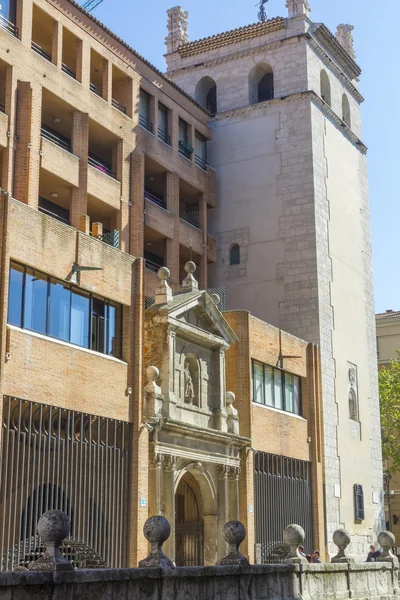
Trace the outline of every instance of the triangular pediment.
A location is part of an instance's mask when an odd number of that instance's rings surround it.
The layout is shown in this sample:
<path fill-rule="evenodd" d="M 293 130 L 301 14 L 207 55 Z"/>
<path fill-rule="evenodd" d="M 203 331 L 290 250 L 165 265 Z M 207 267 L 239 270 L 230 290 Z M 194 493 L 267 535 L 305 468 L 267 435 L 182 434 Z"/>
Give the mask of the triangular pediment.
<path fill-rule="evenodd" d="M 181 314 L 178 318 L 179 320 L 203 330 L 213 334 L 213 335 L 222 336 L 220 331 L 211 317 L 206 313 L 201 305 L 198 305 L 193 308 Z"/>

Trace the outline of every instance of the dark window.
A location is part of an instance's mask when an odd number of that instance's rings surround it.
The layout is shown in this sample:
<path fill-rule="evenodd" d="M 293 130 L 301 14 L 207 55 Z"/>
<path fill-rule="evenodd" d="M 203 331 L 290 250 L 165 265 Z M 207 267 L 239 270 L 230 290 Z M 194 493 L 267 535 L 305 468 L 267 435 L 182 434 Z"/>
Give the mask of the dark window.
<path fill-rule="evenodd" d="M 230 252 L 230 265 L 236 265 L 240 264 L 240 246 L 237 244 L 235 244 L 231 247 Z"/>
<path fill-rule="evenodd" d="M 203 135 L 196 131 L 195 136 L 195 161 L 196 165 L 205 170 L 207 165 L 207 140 Z"/>
<path fill-rule="evenodd" d="M 167 108 L 162 104 L 158 102 L 158 137 L 163 141 L 169 145 L 171 145 L 171 141 L 169 133 L 169 112 Z"/>
<path fill-rule="evenodd" d="M 274 76 L 272 72 L 270 73 L 266 73 L 261 79 L 258 85 L 258 102 L 268 101 L 274 98 Z"/>
<path fill-rule="evenodd" d="M 190 159 L 193 152 L 193 148 L 188 144 L 189 136 L 189 126 L 187 122 L 182 119 L 179 119 L 179 129 L 178 133 L 179 141 L 179 152 L 184 156 L 189 159 Z"/>
<path fill-rule="evenodd" d="M 66 224 L 70 224 L 70 214 L 69 210 L 65 209 L 58 205 L 42 197 L 39 197 L 39 211 L 52 217 Z"/>
<path fill-rule="evenodd" d="M 109 301 L 80 290 L 76 287 L 15 263 L 11 263 L 10 274 L 8 321 L 7 323 L 32 330 L 73 344 L 117 357 L 121 356 L 121 341 L 122 307 Z"/>
<path fill-rule="evenodd" d="M 139 121 L 140 125 L 149 131 L 152 131 L 153 127 L 151 121 L 151 97 L 148 93 L 141 89 L 139 99 Z"/>
<path fill-rule="evenodd" d="M 21 327 L 22 325 L 22 313 L 23 291 L 23 286 L 24 270 L 22 266 L 16 265 L 10 269 L 9 286 L 8 315 L 8 322 L 9 324 Z"/>
<path fill-rule="evenodd" d="M 301 381 L 299 377 L 276 368 L 264 364 L 257 361 L 252 361 L 253 369 L 253 402 L 299 415 L 301 414 Z"/>
<path fill-rule="evenodd" d="M 354 488 L 354 493 L 355 515 L 355 520 L 359 521 L 363 521 L 365 518 L 364 504 L 364 500 L 363 489 L 361 485 L 355 483 Z"/>
<path fill-rule="evenodd" d="M 211 114 L 213 117 L 217 112 L 217 86 L 215 85 L 211 87 L 211 88 L 207 94 L 206 99 L 206 107 L 207 109 Z"/>

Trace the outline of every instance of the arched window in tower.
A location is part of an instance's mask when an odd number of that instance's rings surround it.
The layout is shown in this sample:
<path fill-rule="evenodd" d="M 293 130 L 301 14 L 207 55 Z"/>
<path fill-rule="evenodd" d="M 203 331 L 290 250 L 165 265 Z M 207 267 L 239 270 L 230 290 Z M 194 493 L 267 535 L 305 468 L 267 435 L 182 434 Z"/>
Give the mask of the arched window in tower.
<path fill-rule="evenodd" d="M 270 100 L 274 98 L 274 76 L 272 68 L 268 63 L 260 63 L 251 69 L 249 76 L 249 104 L 254 104 Z"/>
<path fill-rule="evenodd" d="M 205 76 L 197 83 L 195 93 L 195 97 L 196 101 L 209 111 L 214 116 L 217 112 L 217 86 L 215 80 L 208 76 Z"/>
<path fill-rule="evenodd" d="M 329 78 L 325 70 L 322 70 L 320 76 L 321 97 L 330 107 L 331 105 L 331 87 Z"/>
<path fill-rule="evenodd" d="M 347 126 L 351 128 L 351 117 L 350 104 L 348 98 L 346 94 L 343 94 L 342 99 L 342 119 Z"/>
<path fill-rule="evenodd" d="M 230 265 L 236 265 L 240 264 L 240 246 L 237 244 L 233 244 L 230 249 Z"/>

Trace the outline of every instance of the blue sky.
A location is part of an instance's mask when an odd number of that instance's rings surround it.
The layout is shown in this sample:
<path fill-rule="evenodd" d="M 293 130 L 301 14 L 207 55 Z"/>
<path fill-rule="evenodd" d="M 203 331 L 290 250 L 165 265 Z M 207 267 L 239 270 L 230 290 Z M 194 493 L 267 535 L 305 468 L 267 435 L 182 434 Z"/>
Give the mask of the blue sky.
<path fill-rule="evenodd" d="M 360 89 L 366 99 L 363 108 L 363 141 L 368 145 L 374 261 L 376 307 L 377 313 L 389 309 L 400 309 L 400 283 L 396 255 L 396 240 L 400 232 L 400 211 L 397 178 L 400 154 L 397 146 L 400 129 L 399 94 L 400 90 L 397 63 L 400 52 L 400 38 L 396 25 L 400 20 L 400 2 L 396 0 L 383 0 L 379 3 L 372 0 L 310 0 L 312 7 L 311 18 L 317 22 L 324 22 L 334 33 L 338 23 L 352 23 L 356 28 L 354 32 L 357 60 L 363 70 L 360 85 Z M 147 0 L 106 0 L 92 13 L 162 71 L 165 67 L 163 55 L 165 51 L 164 40 L 166 33 L 166 9 L 179 4 L 189 12 L 189 35 L 192 40 L 255 22 L 257 18 L 256 0 Z M 286 16 L 285 0 L 270 0 L 267 6 L 268 16 Z"/>

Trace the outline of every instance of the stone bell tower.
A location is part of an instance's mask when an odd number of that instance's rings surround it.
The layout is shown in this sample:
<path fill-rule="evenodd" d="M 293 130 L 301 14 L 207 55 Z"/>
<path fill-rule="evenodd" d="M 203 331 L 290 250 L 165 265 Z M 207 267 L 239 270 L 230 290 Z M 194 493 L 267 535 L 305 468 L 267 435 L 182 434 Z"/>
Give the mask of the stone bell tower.
<path fill-rule="evenodd" d="M 244 309 L 278 327 L 320 346 L 324 416 L 327 535 L 330 544 L 334 530 L 343 525 L 350 531 L 361 555 L 382 525 L 383 505 L 379 407 L 377 386 L 373 286 L 366 149 L 362 139 L 360 106 L 364 99 L 359 89 L 360 68 L 356 62 L 352 39 L 352 25 L 340 25 L 336 36 L 323 24 L 310 21 L 310 0 L 286 0 L 286 15 L 192 42 L 183 40 L 175 49 L 169 43 L 166 57 L 169 77 L 206 108 L 212 97 L 215 115 L 209 118 L 214 137 L 208 149 L 208 162 L 217 172 L 218 207 L 209 212 L 209 229 L 217 239 L 217 263 L 210 268 L 210 285 L 226 287 L 228 309 Z M 354 511 L 355 502 L 360 500 L 362 494 L 364 513 Z"/>

